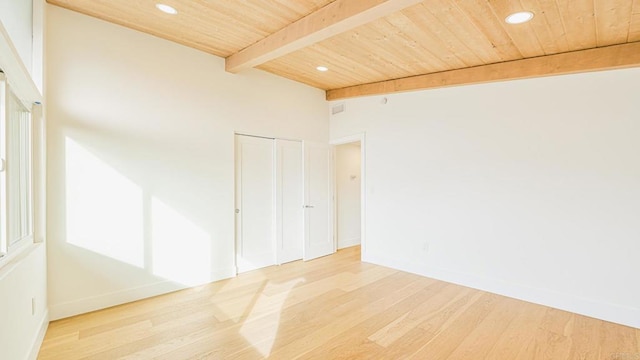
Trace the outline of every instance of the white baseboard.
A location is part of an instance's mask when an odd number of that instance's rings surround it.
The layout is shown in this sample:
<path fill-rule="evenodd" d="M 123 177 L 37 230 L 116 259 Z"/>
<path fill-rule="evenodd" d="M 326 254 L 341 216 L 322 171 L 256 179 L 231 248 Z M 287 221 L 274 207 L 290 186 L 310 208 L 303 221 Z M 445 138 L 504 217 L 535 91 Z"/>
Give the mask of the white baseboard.
<path fill-rule="evenodd" d="M 139 287 L 126 289 L 119 291 L 81 299 L 59 304 L 54 304 L 49 306 L 49 313 L 52 321 L 110 307 L 127 303 L 188 288 L 203 284 L 195 284 L 187 285 L 167 280 L 155 283 L 145 285 Z M 236 276 L 236 270 L 231 268 L 229 269 L 219 270 L 211 274 L 210 280 L 204 283 L 208 283 L 230 278 Z"/>
<path fill-rule="evenodd" d="M 28 356 L 27 360 L 36 360 L 38 356 L 41 347 L 48 328 L 49 320 L 49 313 L 46 309 L 42 318 L 37 335 L 31 347 L 31 350 Z"/>
<path fill-rule="evenodd" d="M 481 277 L 474 275 L 454 272 L 430 267 L 425 264 L 408 262 L 368 253 L 363 255 L 363 261 L 403 271 L 484 291 L 571 312 L 632 327 L 640 329 L 640 308 L 633 308 L 607 303 L 597 302 L 592 300 L 550 290 L 530 287 L 506 282 L 501 280 Z"/>
<path fill-rule="evenodd" d="M 360 237 L 356 237 L 354 238 L 344 239 L 338 241 L 338 249 L 342 249 L 358 245 L 360 245 L 361 241 Z"/>

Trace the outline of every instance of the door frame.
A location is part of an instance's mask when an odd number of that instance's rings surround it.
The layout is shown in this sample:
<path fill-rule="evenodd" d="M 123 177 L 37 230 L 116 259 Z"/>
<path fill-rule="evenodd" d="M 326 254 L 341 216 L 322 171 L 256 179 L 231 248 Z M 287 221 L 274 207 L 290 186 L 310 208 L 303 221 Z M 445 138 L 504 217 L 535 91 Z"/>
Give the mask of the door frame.
<path fill-rule="evenodd" d="M 361 188 L 360 201 L 360 222 L 361 244 L 361 259 L 366 252 L 366 135 L 364 132 L 332 140 L 329 142 L 331 151 L 331 166 L 330 170 L 331 186 L 330 192 L 332 196 L 330 206 L 333 237 L 334 239 L 334 249 L 337 249 L 338 244 L 337 209 L 337 190 L 336 167 L 336 146 L 346 144 L 360 142 L 361 148 L 360 169 Z"/>

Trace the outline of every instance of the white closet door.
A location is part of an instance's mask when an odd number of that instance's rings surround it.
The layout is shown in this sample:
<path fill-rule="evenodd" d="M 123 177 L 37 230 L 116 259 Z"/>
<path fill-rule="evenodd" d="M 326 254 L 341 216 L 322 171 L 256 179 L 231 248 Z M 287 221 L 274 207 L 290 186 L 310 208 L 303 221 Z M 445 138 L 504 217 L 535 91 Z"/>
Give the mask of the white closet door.
<path fill-rule="evenodd" d="M 301 141 L 276 140 L 276 197 L 277 249 L 276 253 L 278 263 L 281 264 L 302 259 L 304 232 L 304 208 L 302 145 Z"/>
<path fill-rule="evenodd" d="M 275 224 L 274 194 L 275 190 L 274 177 L 275 164 L 274 159 L 274 141 L 270 139 L 236 135 L 236 248 L 238 272 L 244 272 L 275 264 Z"/>
<path fill-rule="evenodd" d="M 305 208 L 305 239 L 303 253 L 304 260 L 308 260 L 327 255 L 335 252 L 333 237 L 331 236 L 329 216 L 329 160 L 329 148 L 328 144 L 304 142 L 304 164 Z"/>

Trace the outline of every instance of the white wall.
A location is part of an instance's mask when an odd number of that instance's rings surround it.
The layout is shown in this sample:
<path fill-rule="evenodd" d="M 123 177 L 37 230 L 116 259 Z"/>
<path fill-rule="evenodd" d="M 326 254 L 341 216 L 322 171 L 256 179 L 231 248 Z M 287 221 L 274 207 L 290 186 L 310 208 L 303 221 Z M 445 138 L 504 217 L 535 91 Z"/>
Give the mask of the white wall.
<path fill-rule="evenodd" d="M 336 203 L 337 217 L 337 228 L 338 248 L 340 249 L 360 244 L 361 232 L 361 220 L 360 215 L 361 199 L 361 169 L 360 165 L 361 159 L 361 148 L 359 143 L 349 143 L 335 146 Z"/>
<path fill-rule="evenodd" d="M 11 38 L 15 47 L 23 62 L 30 71 L 32 71 L 32 60 L 33 48 L 32 44 L 33 28 L 33 0 L 0 0 L 0 20 Z"/>
<path fill-rule="evenodd" d="M 613 71 L 479 85 L 392 95 L 385 106 L 378 96 L 348 100 L 345 112 L 331 117 L 331 140 L 366 131 L 367 207 L 365 260 L 633 326 L 640 327 L 640 289 L 635 275 L 640 273 L 640 185 L 640 132 L 639 69 Z"/>
<path fill-rule="evenodd" d="M 43 125 L 39 122 L 34 124 L 35 168 L 36 181 L 35 228 L 36 239 L 42 243 L 29 245 L 16 252 L 11 253 L 0 261 L 0 336 L 0 359 L 19 359 L 35 358 L 48 323 L 47 298 L 46 252 L 41 218 L 45 215 L 39 210 L 44 206 L 40 200 L 42 195 L 39 186 L 43 180 L 44 174 L 39 168 L 41 161 L 39 150 L 45 141 L 37 134 Z M 42 70 L 38 66 L 42 64 L 42 13 L 36 14 L 33 36 L 37 40 L 32 46 L 32 27 L 31 0 L 0 0 L 0 21 L 9 37 L 6 48 L 16 48 L 18 54 L 2 53 L 0 67 L 12 70 L 6 74 L 13 89 L 32 89 L 32 83 L 42 84 Z M 42 8 L 44 0 L 34 0 L 34 7 Z M 20 73 L 26 69 L 31 73 Z"/>
<path fill-rule="evenodd" d="M 44 244 L 38 244 L 32 249 L 23 253 L 16 259 L 7 264 L 2 264 L 0 270 L 0 310 L 0 346 L 2 359 L 14 359 L 18 360 L 30 358 L 36 355 L 48 324 L 47 309 L 47 296 L 45 249 Z M 32 313 L 32 298 L 35 306 Z"/>
<path fill-rule="evenodd" d="M 234 132 L 328 142 L 327 104 L 321 91 L 256 70 L 234 75 L 225 72 L 222 59 L 141 33 L 52 6 L 47 7 L 47 87 L 49 152 L 48 213 L 49 298 L 52 318 L 59 318 L 176 289 L 181 287 L 232 276 L 234 272 Z"/>

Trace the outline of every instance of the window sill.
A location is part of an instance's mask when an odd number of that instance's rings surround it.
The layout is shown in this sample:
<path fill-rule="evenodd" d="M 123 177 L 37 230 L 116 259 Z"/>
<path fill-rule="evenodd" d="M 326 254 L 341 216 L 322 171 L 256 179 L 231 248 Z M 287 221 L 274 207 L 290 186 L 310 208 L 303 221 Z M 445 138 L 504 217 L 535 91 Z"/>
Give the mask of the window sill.
<path fill-rule="evenodd" d="M 12 253 L 6 254 L 0 258 L 0 281 L 1 281 L 23 262 L 24 259 L 26 258 L 40 247 L 45 245 L 42 243 L 30 243 L 19 247 L 13 250 Z"/>

